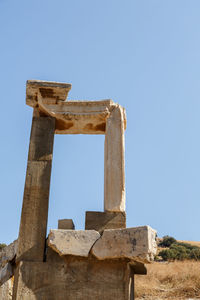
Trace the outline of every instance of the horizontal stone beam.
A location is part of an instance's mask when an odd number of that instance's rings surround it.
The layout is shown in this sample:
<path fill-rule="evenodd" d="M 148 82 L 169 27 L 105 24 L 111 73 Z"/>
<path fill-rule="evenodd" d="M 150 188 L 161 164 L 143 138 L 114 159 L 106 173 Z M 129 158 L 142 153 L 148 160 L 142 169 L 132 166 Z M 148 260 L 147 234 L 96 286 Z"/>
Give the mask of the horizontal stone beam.
<path fill-rule="evenodd" d="M 128 259 L 131 261 L 146 263 L 151 261 L 156 253 L 157 249 L 155 237 L 157 232 L 147 225 L 142 227 L 139 227 L 123 229 L 108 229 L 104 230 L 102 236 L 95 230 L 51 230 L 48 239 L 48 246 L 58 253 L 60 256 L 71 255 L 73 256 L 88 257 L 90 253 L 98 260 L 113 259 Z"/>
<path fill-rule="evenodd" d="M 56 82 L 50 82 L 35 80 L 28 80 L 26 88 L 26 104 L 32 107 L 38 108 L 40 112 L 48 116 L 54 117 L 56 121 L 55 128 L 55 134 L 105 134 L 106 130 L 106 121 L 114 107 L 119 105 L 116 104 L 110 99 L 98 101 L 79 101 L 75 100 L 65 101 L 71 88 L 71 84 L 62 83 Z M 124 115 L 124 128 L 126 127 L 126 123 L 125 112 Z"/>

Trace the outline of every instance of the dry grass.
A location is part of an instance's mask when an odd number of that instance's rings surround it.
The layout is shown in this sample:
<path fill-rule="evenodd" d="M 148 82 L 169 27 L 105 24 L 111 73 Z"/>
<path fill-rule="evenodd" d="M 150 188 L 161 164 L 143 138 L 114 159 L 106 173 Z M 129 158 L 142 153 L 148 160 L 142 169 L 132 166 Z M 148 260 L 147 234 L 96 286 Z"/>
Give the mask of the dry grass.
<path fill-rule="evenodd" d="M 190 244 L 193 246 L 197 246 L 200 247 L 200 242 L 194 241 L 183 241 L 179 240 L 178 242 L 180 242 Z"/>
<path fill-rule="evenodd" d="M 167 263 L 155 262 L 147 266 L 148 271 L 148 275 L 144 276 L 141 275 L 135 276 L 135 292 L 137 300 L 142 299 L 150 300 L 162 299 L 166 299 L 170 300 L 175 299 L 200 299 L 200 262 L 190 261 L 184 261 L 182 262 L 178 261 Z"/>

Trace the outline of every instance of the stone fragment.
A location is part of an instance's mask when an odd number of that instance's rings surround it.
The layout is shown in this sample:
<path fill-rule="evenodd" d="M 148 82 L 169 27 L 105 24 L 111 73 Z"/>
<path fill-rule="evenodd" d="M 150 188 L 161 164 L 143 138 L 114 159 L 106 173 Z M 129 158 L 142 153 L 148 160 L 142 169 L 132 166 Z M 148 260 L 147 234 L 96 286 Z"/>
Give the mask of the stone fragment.
<path fill-rule="evenodd" d="M 3 284 L 9 279 L 13 276 L 13 271 L 11 263 L 7 263 L 4 267 L 0 269 L 0 287 Z"/>
<path fill-rule="evenodd" d="M 102 212 L 88 211 L 86 212 L 85 225 L 85 229 L 88 230 L 92 230 L 92 229 L 100 232 L 100 234 L 103 230 L 108 229 L 126 228 L 126 213 L 124 212 Z"/>
<path fill-rule="evenodd" d="M 58 220 L 58 229 L 71 229 L 71 230 L 75 229 L 75 226 L 72 219 L 62 219 Z"/>
<path fill-rule="evenodd" d="M 62 256 L 65 255 L 71 255 L 78 256 L 87 257 L 93 244 L 100 238 L 100 234 L 97 231 L 93 230 L 62 230 L 58 229 L 60 230 L 50 230 L 50 232 L 48 238 L 48 246 L 50 247 Z"/>
<path fill-rule="evenodd" d="M 104 231 L 102 236 L 94 245 L 91 252 L 96 258 L 101 260 L 106 259 L 113 259 L 126 258 L 137 261 L 144 262 L 149 262 L 156 253 L 156 240 L 155 242 L 156 231 L 151 228 L 152 227 L 146 226 L 141 227 L 136 227 L 134 228 L 106 230 Z"/>
<path fill-rule="evenodd" d="M 18 240 L 15 240 L 14 242 L 3 248 L 0 252 L 0 267 L 4 267 L 6 263 L 13 261 L 13 260 L 15 257 L 17 252 Z"/>

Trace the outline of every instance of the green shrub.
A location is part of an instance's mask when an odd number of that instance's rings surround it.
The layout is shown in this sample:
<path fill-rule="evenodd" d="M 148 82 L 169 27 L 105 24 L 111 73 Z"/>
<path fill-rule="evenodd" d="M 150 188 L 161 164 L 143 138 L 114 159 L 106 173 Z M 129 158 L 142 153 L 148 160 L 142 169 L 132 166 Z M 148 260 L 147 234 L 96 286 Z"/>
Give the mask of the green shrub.
<path fill-rule="evenodd" d="M 8 246 L 7 245 L 3 243 L 1 244 L 0 242 L 0 252 L 4 247 Z"/>
<path fill-rule="evenodd" d="M 170 248 L 160 251 L 158 255 L 161 256 L 164 261 L 171 260 L 182 260 L 191 259 L 200 260 L 200 248 L 196 246 L 194 246 L 190 244 L 181 242 L 177 242 L 174 238 L 168 236 L 164 236 L 166 237 L 163 237 L 163 241 L 158 245 L 161 246 Z"/>
<path fill-rule="evenodd" d="M 168 236 L 164 236 L 163 239 L 159 244 L 160 247 L 170 247 L 171 245 L 172 244 L 176 242 L 176 239 L 167 235 Z"/>
<path fill-rule="evenodd" d="M 176 258 L 176 254 L 177 255 L 176 251 L 172 249 L 166 249 L 164 250 L 163 250 L 159 252 L 159 256 L 161 256 L 164 261 L 173 260 L 177 259 Z"/>
<path fill-rule="evenodd" d="M 190 251 L 190 259 L 199 260 L 200 260 L 200 248 L 197 247 L 198 249 L 195 248 Z"/>

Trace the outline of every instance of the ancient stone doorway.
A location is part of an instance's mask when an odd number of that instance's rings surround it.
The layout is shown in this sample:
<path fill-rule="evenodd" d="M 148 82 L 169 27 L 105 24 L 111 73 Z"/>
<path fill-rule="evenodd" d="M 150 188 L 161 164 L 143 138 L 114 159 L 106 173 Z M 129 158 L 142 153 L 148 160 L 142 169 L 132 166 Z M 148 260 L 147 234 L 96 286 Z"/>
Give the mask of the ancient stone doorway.
<path fill-rule="evenodd" d="M 73 219 L 76 228 L 84 229 L 85 225 L 85 211 L 91 210 L 94 211 L 103 211 L 104 185 L 104 135 L 55 135 L 54 140 L 54 145 L 52 165 L 51 180 L 49 202 L 49 208 L 47 232 L 51 229 L 57 227 L 57 220 L 68 218 Z"/>
<path fill-rule="evenodd" d="M 33 116 L 28 159 L 22 213 L 20 227 L 18 253 L 18 257 L 32 257 L 32 260 L 42 261 L 43 259 L 47 227 L 49 195 L 52 160 L 53 154 L 54 134 L 101 134 L 105 135 L 104 151 L 104 212 L 125 212 L 125 190 L 124 149 L 124 133 L 126 126 L 126 117 L 124 108 L 110 100 L 94 101 L 66 101 L 68 93 L 71 88 L 70 84 L 36 81 L 31 80 L 27 81 L 26 98 L 26 103 L 34 109 Z"/>

